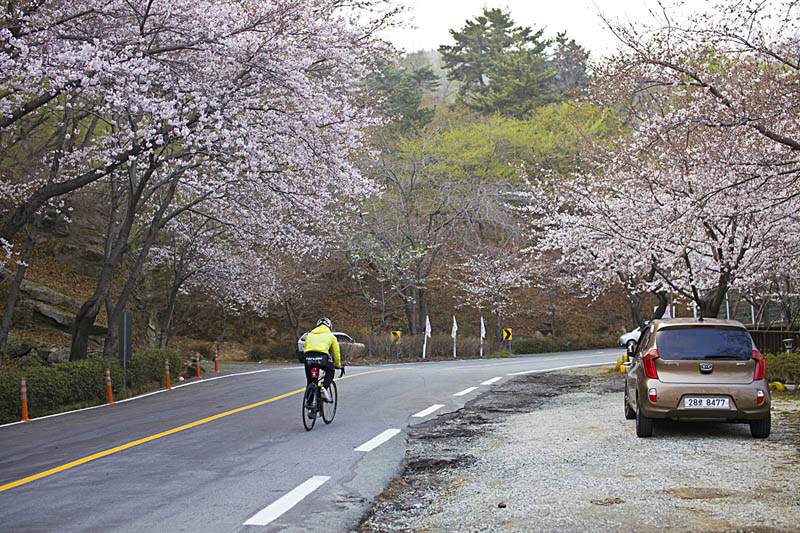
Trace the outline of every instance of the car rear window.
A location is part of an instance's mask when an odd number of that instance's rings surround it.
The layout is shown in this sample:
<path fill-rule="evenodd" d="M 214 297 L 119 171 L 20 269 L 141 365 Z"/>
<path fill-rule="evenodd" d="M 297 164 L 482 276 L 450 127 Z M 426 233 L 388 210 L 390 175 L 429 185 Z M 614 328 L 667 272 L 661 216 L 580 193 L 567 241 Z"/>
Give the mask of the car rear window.
<path fill-rule="evenodd" d="M 741 329 L 731 329 L 700 327 L 690 327 L 688 328 L 671 328 L 659 330 L 656 335 L 656 344 L 659 356 L 666 360 L 710 360 L 715 359 L 726 360 L 749 360 L 752 356 L 752 341 L 748 332 Z"/>

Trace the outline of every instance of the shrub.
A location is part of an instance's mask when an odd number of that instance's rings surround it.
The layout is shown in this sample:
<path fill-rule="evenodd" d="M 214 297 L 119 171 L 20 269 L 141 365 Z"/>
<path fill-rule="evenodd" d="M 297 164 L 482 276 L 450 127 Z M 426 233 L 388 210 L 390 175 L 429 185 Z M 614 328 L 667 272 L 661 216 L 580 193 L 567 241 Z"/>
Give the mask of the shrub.
<path fill-rule="evenodd" d="M 270 361 L 287 361 L 296 359 L 297 346 L 296 341 L 288 340 L 284 341 L 275 341 L 264 344 L 252 344 L 248 349 L 248 356 L 250 360 L 257 361 L 267 360 Z"/>
<path fill-rule="evenodd" d="M 564 337 L 548 337 L 526 338 L 513 341 L 512 346 L 513 353 L 518 354 L 528 354 L 575 350 L 616 347 L 616 337 L 609 335 L 602 336 L 590 334 L 581 334 Z"/>
<path fill-rule="evenodd" d="M 203 359 L 208 360 L 212 359 L 214 355 L 214 347 L 213 343 L 195 342 L 188 347 L 191 356 L 195 356 L 195 353 L 199 353 Z"/>
<path fill-rule="evenodd" d="M 800 353 L 793 352 L 788 354 L 784 353 L 771 354 L 771 353 L 764 354 L 766 361 L 766 377 L 768 382 L 777 381 L 784 383 L 800 383 Z"/>
<path fill-rule="evenodd" d="M 551 337 L 536 337 L 530 338 L 520 339 L 512 342 L 512 348 L 514 353 L 523 354 L 543 353 L 557 351 L 558 343 Z"/>
<path fill-rule="evenodd" d="M 178 349 L 168 349 L 147 349 L 135 354 L 127 364 L 126 385 L 136 394 L 144 391 L 166 386 L 166 379 L 164 369 L 164 359 L 169 359 L 171 381 L 182 374 L 182 358 Z"/>
<path fill-rule="evenodd" d="M 382 335 L 373 339 L 371 360 L 394 361 L 416 361 L 421 359 L 424 339 L 422 335 L 412 336 L 402 336 L 400 343 L 393 345 L 388 337 Z M 453 339 L 448 335 L 435 335 L 427 340 L 426 355 L 427 359 L 453 359 Z M 468 357 L 478 357 L 480 340 L 473 337 L 457 337 L 457 356 L 461 358 Z M 356 359 L 369 357 L 367 350 L 353 350 L 352 358 Z M 348 360 L 343 353 L 346 365 Z M 483 344 L 486 350 L 486 343 Z"/>
<path fill-rule="evenodd" d="M 136 353 L 127 364 L 127 375 L 125 380 L 129 390 L 123 392 L 123 364 L 117 358 L 107 359 L 100 357 L 52 365 L 21 368 L 5 368 L 0 374 L 0 422 L 5 423 L 19 420 L 21 416 L 20 387 L 21 378 L 26 378 L 27 385 L 29 414 L 34 417 L 60 412 L 71 408 L 105 403 L 107 399 L 105 380 L 105 369 L 110 368 L 115 398 L 165 386 L 164 359 L 170 359 L 170 375 L 177 377 L 181 370 L 182 361 L 178 352 L 172 349 L 162 350 L 153 349 Z"/>

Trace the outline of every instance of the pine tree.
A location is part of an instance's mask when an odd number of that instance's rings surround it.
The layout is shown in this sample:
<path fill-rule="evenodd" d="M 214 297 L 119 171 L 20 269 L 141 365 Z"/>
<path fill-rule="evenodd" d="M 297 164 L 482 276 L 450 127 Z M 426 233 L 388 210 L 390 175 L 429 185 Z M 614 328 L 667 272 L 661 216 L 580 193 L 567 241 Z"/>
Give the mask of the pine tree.
<path fill-rule="evenodd" d="M 556 100 L 549 84 L 556 73 L 549 65 L 545 52 L 550 43 L 542 38 L 543 30 L 534 31 L 529 27 L 515 26 L 510 14 L 499 9 L 484 9 L 482 15 L 467 21 L 461 31 L 449 30 L 455 41 L 454 45 L 442 45 L 439 49 L 450 80 L 456 80 L 462 83 L 458 97 L 460 101 L 469 107 L 483 113 L 498 113 L 522 118 L 534 107 Z"/>

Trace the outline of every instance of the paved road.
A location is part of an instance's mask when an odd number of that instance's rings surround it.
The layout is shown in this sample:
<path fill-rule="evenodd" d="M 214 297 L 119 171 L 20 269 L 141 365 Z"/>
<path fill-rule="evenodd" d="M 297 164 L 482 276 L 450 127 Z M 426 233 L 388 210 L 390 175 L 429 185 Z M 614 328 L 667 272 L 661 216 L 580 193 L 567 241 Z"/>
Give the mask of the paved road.
<path fill-rule="evenodd" d="M 371 500 L 401 468 L 405 449 L 404 429 L 411 425 L 459 408 L 501 380 L 513 379 L 513 374 L 576 366 L 594 366 L 615 361 L 621 350 L 596 350 L 500 359 L 348 367 L 346 377 L 337 380 L 340 394 L 339 409 L 332 425 L 318 424 L 308 433 L 301 424 L 301 388 L 305 382 L 301 366 L 273 367 L 246 374 L 203 380 L 181 388 L 117 404 L 0 427 L 0 528 L 4 531 L 245 531 L 350 531 L 369 509 Z M 254 367 L 237 367 L 238 372 L 249 372 Z"/>

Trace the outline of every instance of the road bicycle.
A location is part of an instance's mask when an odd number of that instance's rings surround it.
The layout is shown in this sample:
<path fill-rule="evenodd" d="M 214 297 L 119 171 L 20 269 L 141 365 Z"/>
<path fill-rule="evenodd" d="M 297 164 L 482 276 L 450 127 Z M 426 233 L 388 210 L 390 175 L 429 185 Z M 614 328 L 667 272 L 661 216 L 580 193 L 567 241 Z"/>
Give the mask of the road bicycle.
<path fill-rule="evenodd" d="M 312 365 L 309 371 L 313 381 L 307 385 L 303 398 L 302 407 L 302 414 L 303 424 L 306 430 L 310 431 L 313 427 L 319 414 L 326 424 L 330 424 L 333 420 L 336 413 L 338 402 L 338 392 L 336 383 L 332 381 L 328 390 L 332 400 L 325 400 L 322 395 L 322 385 L 325 375 L 325 371 L 320 372 L 320 368 Z M 340 377 L 344 374 L 344 367 L 342 367 Z"/>

